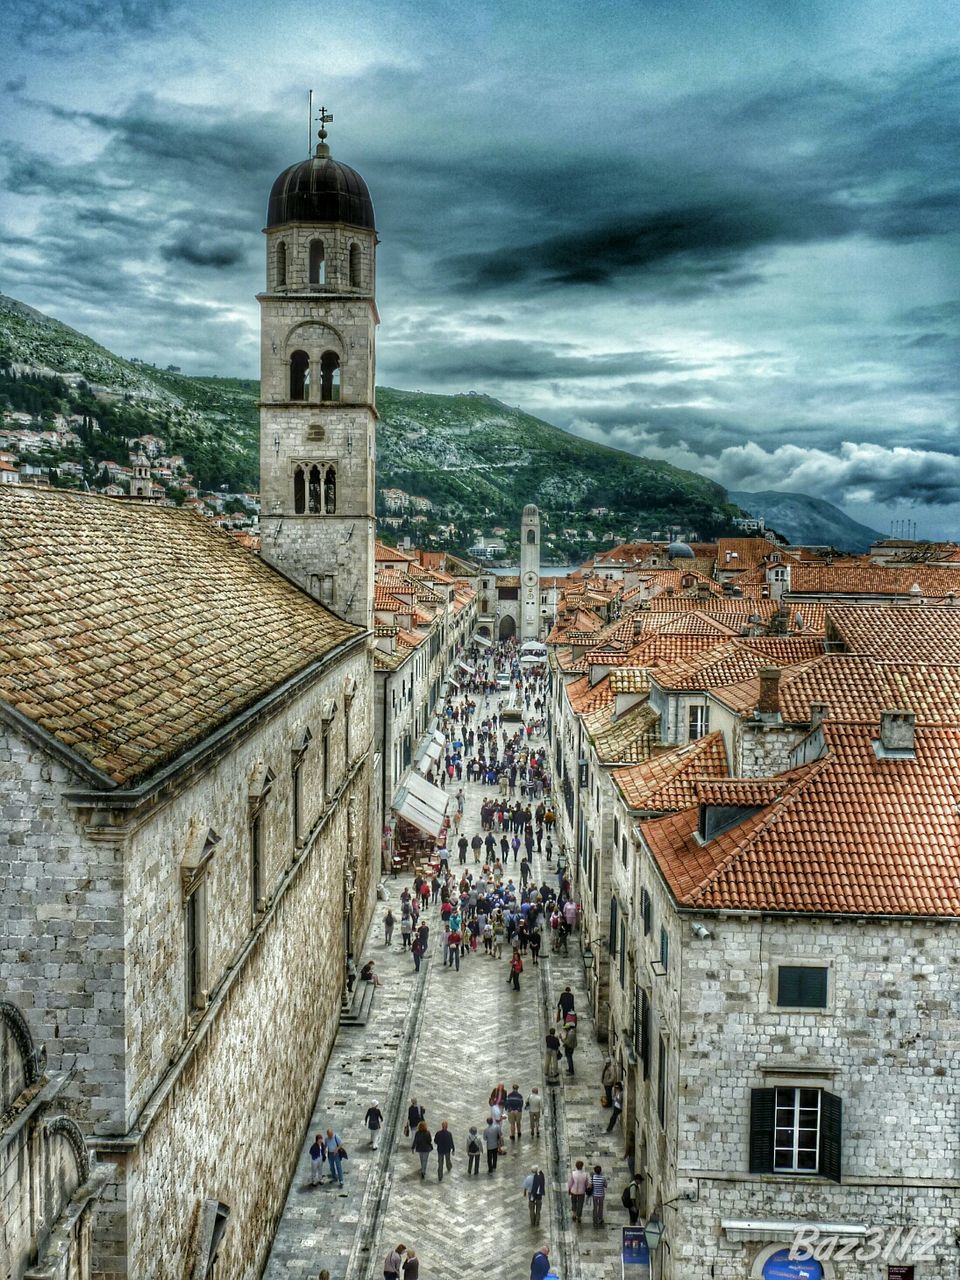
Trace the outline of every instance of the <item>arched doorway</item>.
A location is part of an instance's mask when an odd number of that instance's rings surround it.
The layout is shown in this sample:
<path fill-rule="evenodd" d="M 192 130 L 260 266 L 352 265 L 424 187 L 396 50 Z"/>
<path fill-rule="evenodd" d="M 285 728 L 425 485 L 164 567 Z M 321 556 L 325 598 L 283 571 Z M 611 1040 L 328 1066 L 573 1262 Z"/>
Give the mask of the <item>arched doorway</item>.
<path fill-rule="evenodd" d="M 485 625 L 481 625 L 477 628 L 478 634 L 483 636 L 487 638 L 491 638 L 490 626 Z"/>
<path fill-rule="evenodd" d="M 516 624 L 515 620 L 512 616 L 508 615 L 501 619 L 499 627 L 499 639 L 504 640 L 513 638 L 516 633 Z"/>

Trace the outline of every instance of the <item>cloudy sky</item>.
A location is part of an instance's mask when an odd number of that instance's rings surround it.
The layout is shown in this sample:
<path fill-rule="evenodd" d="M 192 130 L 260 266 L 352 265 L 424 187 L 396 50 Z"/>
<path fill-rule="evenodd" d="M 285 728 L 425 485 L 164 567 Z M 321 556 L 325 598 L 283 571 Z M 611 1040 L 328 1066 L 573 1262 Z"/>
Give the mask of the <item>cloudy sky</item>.
<path fill-rule="evenodd" d="M 440 392 L 480 389 L 595 439 L 695 469 L 733 488 L 801 490 L 833 501 L 884 532 L 893 520 L 913 519 L 926 536 L 960 536 L 960 441 L 957 397 L 960 342 L 960 27 L 956 0 L 500 0 L 204 1 L 156 0 L 1 0 L 0 289 L 87 332 L 115 351 L 198 372 L 255 376 L 265 204 L 274 176 L 307 153 L 306 89 L 333 110 L 332 154 L 362 171 L 374 195 L 379 233 L 380 383 Z"/>

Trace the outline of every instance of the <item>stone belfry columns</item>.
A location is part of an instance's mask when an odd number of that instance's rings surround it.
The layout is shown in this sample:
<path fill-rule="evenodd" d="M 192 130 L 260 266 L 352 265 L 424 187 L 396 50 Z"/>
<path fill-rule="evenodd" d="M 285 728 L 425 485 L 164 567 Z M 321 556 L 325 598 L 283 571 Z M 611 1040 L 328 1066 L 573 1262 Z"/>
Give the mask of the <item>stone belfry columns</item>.
<path fill-rule="evenodd" d="M 520 640 L 539 639 L 540 627 L 540 523 L 538 507 L 529 503 L 523 510 L 520 535 Z"/>

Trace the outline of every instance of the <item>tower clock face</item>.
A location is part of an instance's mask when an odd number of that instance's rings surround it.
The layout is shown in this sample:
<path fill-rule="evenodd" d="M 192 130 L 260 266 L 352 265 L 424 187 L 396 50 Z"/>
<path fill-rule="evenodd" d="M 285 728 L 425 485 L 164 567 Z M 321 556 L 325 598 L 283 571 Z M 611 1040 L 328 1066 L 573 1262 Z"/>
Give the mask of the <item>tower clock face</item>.
<path fill-rule="evenodd" d="M 537 576 L 533 571 L 528 571 L 524 576 L 524 580 L 527 585 L 534 585 L 537 581 Z"/>

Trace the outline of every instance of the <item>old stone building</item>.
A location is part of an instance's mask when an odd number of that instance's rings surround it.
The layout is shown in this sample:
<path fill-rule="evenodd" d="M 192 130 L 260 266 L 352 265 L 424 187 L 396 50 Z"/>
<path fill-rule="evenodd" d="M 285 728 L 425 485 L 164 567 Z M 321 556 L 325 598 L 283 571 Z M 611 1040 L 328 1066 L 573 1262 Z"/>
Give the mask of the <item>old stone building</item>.
<path fill-rule="evenodd" d="M 78 1125 L 60 1110 L 60 1096 L 64 1087 L 64 1075 L 49 1076 L 42 1047 L 38 1049 L 19 1007 L 0 999 L 0 1264 L 5 1280 L 90 1280 L 92 1261 L 92 1223 L 96 1204 L 112 1171 L 109 1165 L 94 1164 Z"/>
<path fill-rule="evenodd" d="M 96 1152 L 118 1165 L 110 1212 L 96 1232 L 96 1272 L 105 1276 L 203 1276 L 218 1247 L 227 1275 L 257 1275 L 337 1022 L 346 944 L 366 930 L 373 894 L 369 831 L 372 684 L 367 638 L 198 518 L 172 509 L 139 507 L 86 496 L 12 489 L 3 493 L 0 517 L 7 587 L 0 653 L 1 783 L 11 861 L 0 884 L 5 929 L 0 952 L 0 978 L 49 1052 L 54 1071 L 76 1061 L 64 1098 Z"/>

